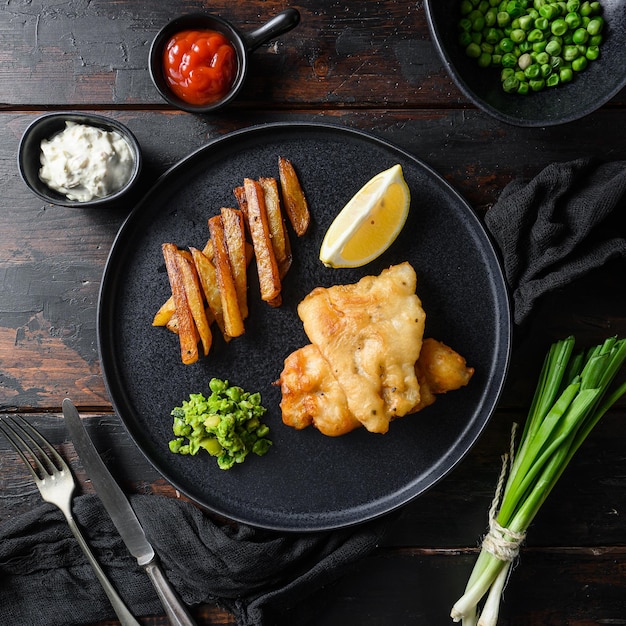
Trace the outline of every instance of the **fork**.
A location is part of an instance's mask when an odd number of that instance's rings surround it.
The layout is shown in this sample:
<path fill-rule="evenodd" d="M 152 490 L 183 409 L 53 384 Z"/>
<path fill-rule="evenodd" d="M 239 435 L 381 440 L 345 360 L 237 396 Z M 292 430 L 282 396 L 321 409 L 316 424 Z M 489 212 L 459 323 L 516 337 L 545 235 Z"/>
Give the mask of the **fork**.
<path fill-rule="evenodd" d="M 81 533 L 72 513 L 71 502 L 75 487 L 75 483 L 68 465 L 47 440 L 34 428 L 19 416 L 13 417 L 3 416 L 0 420 L 0 429 L 26 465 L 30 472 L 44 500 L 56 506 L 61 510 L 73 534 L 92 567 L 119 620 L 123 626 L 140 626 L 112 585 L 93 554 L 87 542 Z M 29 454 L 30 460 L 25 454 Z"/>

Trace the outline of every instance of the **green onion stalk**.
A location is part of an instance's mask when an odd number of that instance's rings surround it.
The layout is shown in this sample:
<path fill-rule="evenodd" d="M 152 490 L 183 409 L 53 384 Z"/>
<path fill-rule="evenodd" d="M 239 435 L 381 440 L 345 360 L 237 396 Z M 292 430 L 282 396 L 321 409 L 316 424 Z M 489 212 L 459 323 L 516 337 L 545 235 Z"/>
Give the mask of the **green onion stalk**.
<path fill-rule="evenodd" d="M 553 343 L 545 358 L 537 386 L 517 449 L 514 453 L 515 424 L 512 433 L 511 451 L 503 457 L 503 469 L 490 512 L 489 531 L 485 538 L 463 595 L 453 606 L 450 617 L 456 622 L 462 621 L 463 626 L 496 626 L 500 602 L 512 563 L 516 558 L 529 526 L 577 450 L 604 414 L 626 391 L 626 382 L 616 386 L 612 385 L 626 358 L 626 339 L 610 338 L 590 350 L 574 353 L 575 339 L 571 336 Z M 477 607 L 486 595 L 481 613 Z"/>

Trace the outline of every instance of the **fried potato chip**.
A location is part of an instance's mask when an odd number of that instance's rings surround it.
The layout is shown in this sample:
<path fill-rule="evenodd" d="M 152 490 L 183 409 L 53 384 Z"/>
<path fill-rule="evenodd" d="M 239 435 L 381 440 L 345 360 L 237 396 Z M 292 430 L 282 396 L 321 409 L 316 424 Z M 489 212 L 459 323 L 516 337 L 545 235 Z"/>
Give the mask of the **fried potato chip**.
<path fill-rule="evenodd" d="M 190 253 L 185 254 L 186 251 L 178 250 L 178 264 L 181 271 L 188 304 L 199 335 L 205 357 L 208 354 L 212 343 L 212 336 L 205 310 L 204 300 L 198 275 Z"/>
<path fill-rule="evenodd" d="M 268 226 L 273 247 L 280 273 L 281 279 L 285 276 L 291 264 L 292 259 L 290 242 L 281 206 L 278 184 L 275 178 L 264 177 L 258 180 L 263 190 L 265 203 L 268 219 Z"/>
<path fill-rule="evenodd" d="M 176 334 L 178 334 L 179 330 L 178 329 L 178 319 L 175 313 L 174 313 L 165 326 L 168 330 Z"/>
<path fill-rule="evenodd" d="M 202 252 L 208 259 L 212 261 L 214 252 L 212 240 L 209 238 L 204 248 L 203 248 Z"/>
<path fill-rule="evenodd" d="M 251 236 L 255 254 L 260 286 L 261 298 L 273 306 L 280 304 L 281 281 L 280 274 L 270 235 L 268 220 L 263 191 L 259 183 L 246 177 L 244 184 L 247 206 L 247 223 Z"/>
<path fill-rule="evenodd" d="M 226 244 L 230 261 L 240 309 L 242 318 L 245 319 L 248 315 L 247 292 L 247 259 L 244 218 L 241 211 L 233 208 L 221 208 L 221 214 Z"/>
<path fill-rule="evenodd" d="M 153 319 L 152 326 L 167 326 L 171 319 L 175 314 L 176 310 L 174 300 L 172 295 L 160 308 L 155 315 Z"/>
<path fill-rule="evenodd" d="M 184 284 L 183 272 L 181 268 L 183 258 L 178 256 L 178 249 L 176 245 L 171 243 L 163 243 L 162 250 L 175 304 L 178 323 L 178 333 L 181 351 L 181 359 L 184 364 L 191 364 L 197 361 L 199 356 L 198 345 L 198 334 L 188 302 Z"/>
<path fill-rule="evenodd" d="M 223 311 L 217 278 L 216 269 L 212 261 L 204 252 L 192 247 L 190 250 L 194 262 L 207 304 L 225 340 L 229 341 L 231 337 L 227 333 L 225 328 Z M 206 245 L 204 249 L 213 256 L 213 245 L 212 241 L 210 246 Z"/>
<path fill-rule="evenodd" d="M 287 159 L 283 157 L 279 157 L 279 173 L 283 203 L 285 211 L 294 230 L 298 236 L 304 235 L 308 228 L 310 221 L 310 214 L 305 196 L 296 172 L 291 162 Z"/>
<path fill-rule="evenodd" d="M 245 189 L 243 185 L 232 189 L 240 209 L 245 216 L 247 216 L 247 202 Z"/>
<path fill-rule="evenodd" d="M 223 223 L 221 214 L 209 219 L 208 223 L 214 248 L 214 259 L 217 279 L 222 305 L 226 333 L 232 337 L 241 336 L 244 332 L 244 326 L 236 288 L 227 246 Z"/>

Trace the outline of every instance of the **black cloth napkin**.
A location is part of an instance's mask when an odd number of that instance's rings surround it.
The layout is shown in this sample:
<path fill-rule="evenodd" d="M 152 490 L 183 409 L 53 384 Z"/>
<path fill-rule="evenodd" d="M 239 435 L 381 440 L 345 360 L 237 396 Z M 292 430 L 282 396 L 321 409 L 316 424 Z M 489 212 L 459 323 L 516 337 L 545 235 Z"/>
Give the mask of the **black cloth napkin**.
<path fill-rule="evenodd" d="M 393 516 L 376 520 L 354 528 L 307 534 L 286 534 L 256 529 L 242 524 L 218 524 L 189 502 L 156 495 L 133 495 L 131 503 L 159 557 L 166 576 L 187 604 L 213 603 L 231 611 L 240 626 L 305 624 L 322 602 L 334 582 L 377 546 Z M 116 618 L 109 603 L 59 510 L 46 503 L 0 525 L 0 624 L 27 626 L 75 626 Z M 75 497 L 73 507 L 75 516 L 103 568 L 135 616 L 161 614 L 163 610 L 147 576 L 128 552 L 97 496 L 89 494 Z"/>
<path fill-rule="evenodd" d="M 626 211 L 626 161 L 603 162 L 596 159 L 582 158 L 577 160 L 549 165 L 528 182 L 514 180 L 503 191 L 497 201 L 485 216 L 485 222 L 501 251 L 506 279 L 512 294 L 512 303 L 515 323 L 521 325 L 542 296 L 575 280 L 616 257 L 626 257 L 625 219 Z"/>

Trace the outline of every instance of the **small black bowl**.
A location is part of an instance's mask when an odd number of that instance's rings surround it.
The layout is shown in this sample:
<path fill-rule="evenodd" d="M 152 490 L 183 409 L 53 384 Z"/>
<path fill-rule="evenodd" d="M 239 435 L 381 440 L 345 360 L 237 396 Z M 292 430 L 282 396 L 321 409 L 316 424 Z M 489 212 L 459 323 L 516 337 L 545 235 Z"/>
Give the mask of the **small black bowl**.
<path fill-rule="evenodd" d="M 187 112 L 204 114 L 217 111 L 228 105 L 236 98 L 244 83 L 248 67 L 248 54 L 266 42 L 294 28 L 300 22 L 300 14 L 295 8 L 289 8 L 276 15 L 251 33 L 241 33 L 228 21 L 208 13 L 197 13 L 180 16 L 167 24 L 158 32 L 152 43 L 149 55 L 149 68 L 151 79 L 158 92 L 169 104 Z M 163 54 L 165 46 L 172 36 L 187 29 L 205 29 L 220 32 L 231 42 L 236 52 L 238 60 L 238 71 L 230 90 L 223 98 L 207 105 L 193 105 L 176 96 L 167 83 L 163 69 Z"/>
<path fill-rule="evenodd" d="M 22 136 L 18 151 L 18 167 L 20 175 L 26 184 L 38 197 L 47 202 L 62 206 L 84 208 L 101 207 L 120 200 L 132 190 L 138 180 L 142 165 L 142 156 L 140 146 L 136 138 L 126 126 L 112 119 L 98 115 L 82 113 L 59 112 L 46 114 L 38 118 L 29 125 Z M 104 197 L 85 201 L 70 200 L 62 194 L 52 189 L 38 177 L 41 166 L 41 142 L 45 139 L 49 139 L 65 129 L 67 121 L 99 128 L 110 132 L 114 131 L 120 134 L 127 142 L 133 155 L 133 170 L 127 183 L 120 189 Z"/>
<path fill-rule="evenodd" d="M 456 84 L 466 97 L 482 110 L 499 120 L 516 126 L 535 127 L 558 125 L 579 119 L 598 109 L 626 87 L 626 13 L 623 0 L 602 0 L 603 15 L 605 19 L 604 40 L 600 49 L 600 57 L 593 62 L 570 83 L 524 96 L 504 93 L 501 86 L 499 69 L 486 69 L 478 66 L 475 59 L 468 58 L 458 42 L 458 22 L 460 18 L 460 0 L 426 0 L 425 4 L 431 36 L 445 66 Z"/>

